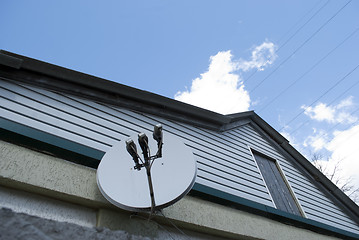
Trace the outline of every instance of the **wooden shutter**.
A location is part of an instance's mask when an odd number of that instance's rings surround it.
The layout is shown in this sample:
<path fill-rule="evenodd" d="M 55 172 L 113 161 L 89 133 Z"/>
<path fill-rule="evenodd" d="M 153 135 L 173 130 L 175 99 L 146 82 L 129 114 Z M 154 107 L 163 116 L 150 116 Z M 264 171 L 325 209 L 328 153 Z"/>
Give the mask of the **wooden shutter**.
<path fill-rule="evenodd" d="M 277 166 L 274 160 L 271 159 L 262 155 L 256 154 L 258 153 L 253 153 L 256 160 L 265 182 L 266 182 L 269 191 L 277 208 L 283 211 L 298 215 L 301 215 L 297 205 L 294 200 L 294 199 Z"/>

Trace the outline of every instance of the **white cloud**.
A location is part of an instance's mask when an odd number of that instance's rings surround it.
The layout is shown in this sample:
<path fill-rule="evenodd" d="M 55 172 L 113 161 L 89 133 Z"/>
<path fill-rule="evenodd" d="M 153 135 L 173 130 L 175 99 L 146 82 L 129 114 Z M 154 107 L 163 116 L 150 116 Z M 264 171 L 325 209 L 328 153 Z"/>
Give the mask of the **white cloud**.
<path fill-rule="evenodd" d="M 319 151 L 324 148 L 327 144 L 328 143 L 327 139 L 322 135 L 324 134 L 317 134 L 319 135 L 311 136 L 310 136 L 306 139 L 305 140 L 303 144 L 305 147 L 310 146 L 314 149 L 315 152 Z"/>
<path fill-rule="evenodd" d="M 315 152 L 320 150 L 325 149 L 329 152 L 328 159 L 324 159 L 317 161 L 320 166 L 321 164 L 323 171 L 327 176 L 333 174 L 334 170 L 336 172 L 332 180 L 338 187 L 341 187 L 347 182 L 351 179 L 351 184 L 355 186 L 355 188 L 359 188 L 359 151 L 358 147 L 359 137 L 359 124 L 357 124 L 344 131 L 336 131 L 332 134 L 335 136 L 330 140 L 328 140 L 328 135 L 323 132 L 319 132 L 316 136 L 311 136 L 306 139 L 306 143 L 310 144 L 314 148 Z"/>
<path fill-rule="evenodd" d="M 229 50 L 224 52 L 220 52 L 210 58 L 210 63 L 208 71 L 200 75 L 200 77 L 193 80 L 190 91 L 179 92 L 175 95 L 175 99 L 181 101 L 217 112 L 224 114 L 249 110 L 250 102 L 250 98 L 248 92 L 244 89 L 244 85 L 240 82 L 240 78 L 238 74 L 233 73 L 236 69 L 236 63 L 232 61 L 232 56 Z"/>
<path fill-rule="evenodd" d="M 260 71 L 263 71 L 265 67 L 273 63 L 277 57 L 275 53 L 276 49 L 276 46 L 271 42 L 265 42 L 260 45 L 255 47 L 254 48 L 252 52 L 251 60 L 247 61 L 241 59 L 239 62 L 238 69 L 245 71 L 252 70 L 250 69 L 256 68 Z"/>
<path fill-rule="evenodd" d="M 313 148 L 314 152 L 317 152 L 323 149 L 325 149 L 329 141 L 329 136 L 327 132 L 323 130 L 318 130 L 315 128 L 313 128 L 313 135 L 308 136 L 304 141 L 303 144 L 304 147 L 309 147 Z"/>
<path fill-rule="evenodd" d="M 312 119 L 314 119 L 318 121 L 323 121 L 325 120 L 331 122 L 335 119 L 334 118 L 335 109 L 333 108 L 328 107 L 326 104 L 320 103 L 313 108 L 314 107 L 307 107 L 303 106 L 302 108 L 306 109 L 304 113 L 310 117 Z"/>
<path fill-rule="evenodd" d="M 358 188 L 359 186 L 359 151 L 358 147 L 359 137 L 359 125 L 357 124 L 348 129 L 344 131 L 337 131 L 334 133 L 334 137 L 332 141 L 328 144 L 327 149 L 332 152 L 331 156 L 330 161 L 341 161 L 342 170 L 344 176 L 353 176 L 355 182 Z"/>
<path fill-rule="evenodd" d="M 303 105 L 301 108 L 306 110 L 305 111 L 304 113 L 312 119 L 319 121 L 325 121 L 329 123 L 346 123 L 350 124 L 353 123 L 358 120 L 358 118 L 354 116 L 351 115 L 348 111 L 348 109 L 354 105 L 353 103 L 353 99 L 352 97 L 348 97 L 336 105 L 332 106 L 330 106 L 324 103 L 318 103 L 316 106 L 312 107 Z"/>
<path fill-rule="evenodd" d="M 339 109 L 347 107 L 349 107 L 353 106 L 353 98 L 354 97 L 350 96 L 340 102 L 336 107 Z"/>
<path fill-rule="evenodd" d="M 192 81 L 192 85 L 190 89 L 182 92 L 180 91 L 175 94 L 175 99 L 184 102 L 204 108 L 223 114 L 227 114 L 239 112 L 248 111 L 251 104 L 249 93 L 245 89 L 245 87 L 241 78 L 237 71 L 247 71 L 255 68 L 259 70 L 263 70 L 267 66 L 273 63 L 276 57 L 275 52 L 275 46 L 273 43 L 265 42 L 259 46 L 255 47 L 252 53 L 251 60 L 247 61 L 242 60 L 236 61 L 232 59 L 233 57 L 230 51 L 223 51 L 219 52 L 215 55 L 210 57 L 210 64 L 207 72 L 200 74 L 200 76 Z"/>
<path fill-rule="evenodd" d="M 354 105 L 353 101 L 353 97 L 348 97 L 336 105 L 331 106 L 324 103 L 319 103 L 313 107 L 301 106 L 305 110 L 305 114 L 315 121 L 321 122 L 325 122 L 333 124 L 353 124 L 347 130 L 330 132 L 329 131 L 313 129 L 313 134 L 307 137 L 303 143 L 303 147 L 311 147 L 317 155 L 319 152 L 324 153 L 327 157 L 324 159 L 317 161 L 322 167 L 325 174 L 330 176 L 335 170 L 336 172 L 332 180 L 339 188 L 340 188 L 351 179 L 351 185 L 355 186 L 355 188 L 359 188 L 359 151 L 358 147 L 359 137 L 359 129 L 358 118 L 349 112 Z M 350 197 L 358 200 L 359 194 Z"/>

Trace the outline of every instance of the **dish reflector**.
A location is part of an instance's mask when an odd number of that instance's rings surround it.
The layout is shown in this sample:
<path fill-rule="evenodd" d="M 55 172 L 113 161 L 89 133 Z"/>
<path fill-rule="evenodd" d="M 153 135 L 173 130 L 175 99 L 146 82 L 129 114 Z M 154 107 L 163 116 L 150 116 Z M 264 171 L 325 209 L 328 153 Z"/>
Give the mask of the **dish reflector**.
<path fill-rule="evenodd" d="M 97 183 L 101 192 L 108 201 L 117 206 L 123 209 L 133 211 L 147 211 L 151 209 L 151 200 L 146 171 L 145 167 L 139 171 L 134 168 L 134 162 L 126 149 L 126 145 L 125 141 L 121 141 L 118 145 L 113 146 L 104 156 L 101 161 L 97 170 Z M 154 160 L 151 171 L 155 202 L 156 203 L 155 210 L 169 206 L 184 197 L 191 189 L 195 182 L 197 168 L 192 151 L 178 138 L 168 133 L 163 132 L 163 140 L 162 157 Z M 153 156 L 157 151 L 157 141 L 149 138 L 149 148 Z M 152 133 L 145 132 L 147 136 L 152 136 Z M 138 148 L 139 154 L 142 158 L 141 150 Z M 133 136 L 132 139 L 137 140 L 137 136 Z"/>

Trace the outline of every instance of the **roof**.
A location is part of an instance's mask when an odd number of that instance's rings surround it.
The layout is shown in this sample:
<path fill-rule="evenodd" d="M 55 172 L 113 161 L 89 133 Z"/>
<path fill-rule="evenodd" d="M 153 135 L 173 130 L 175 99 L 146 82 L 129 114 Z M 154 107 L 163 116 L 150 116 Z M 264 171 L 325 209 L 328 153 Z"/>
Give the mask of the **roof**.
<path fill-rule="evenodd" d="M 246 122 L 250 121 L 256 124 L 303 168 L 319 183 L 331 194 L 334 196 L 338 203 L 346 208 L 356 222 L 359 222 L 359 207 L 346 195 L 328 179 L 289 143 L 290 142 L 253 111 L 244 112 L 227 115 L 223 115 L 152 93 L 75 71 L 23 56 L 2 50 L 0 50 L 0 72 L 1 76 L 22 82 L 52 90 L 60 91 L 93 100 L 124 107 L 137 111 L 144 112 L 206 128 L 218 131 L 224 131 L 240 125 Z"/>

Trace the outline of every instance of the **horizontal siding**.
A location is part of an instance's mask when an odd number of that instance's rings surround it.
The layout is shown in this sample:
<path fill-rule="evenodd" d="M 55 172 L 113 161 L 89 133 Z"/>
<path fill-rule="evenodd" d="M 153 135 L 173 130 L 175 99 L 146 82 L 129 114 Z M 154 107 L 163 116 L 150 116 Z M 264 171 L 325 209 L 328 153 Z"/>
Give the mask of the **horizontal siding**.
<path fill-rule="evenodd" d="M 333 226 L 337 228 L 341 229 L 358 234 L 358 227 L 357 225 L 347 224 L 336 220 L 332 218 L 330 218 L 328 219 L 326 214 L 313 214 L 309 213 L 308 215 L 308 219 L 309 218 L 316 221 L 321 222 L 325 224 Z"/>
<path fill-rule="evenodd" d="M 264 153 L 269 156 L 279 161 L 282 168 L 287 178 L 292 179 L 292 184 L 297 184 L 297 186 L 304 186 L 305 189 L 324 201 L 329 199 L 316 187 L 312 184 L 308 178 L 297 169 L 293 165 L 292 163 L 285 158 L 274 148 L 261 136 L 252 128 L 252 134 L 249 130 L 251 127 L 248 125 L 236 130 L 236 132 L 240 132 L 242 129 L 246 129 L 246 134 L 249 136 L 256 136 L 257 140 L 256 140 L 254 145 L 251 140 L 251 147 L 259 149 Z M 271 151 L 267 151 L 270 147 Z M 254 139 L 252 137 L 248 139 Z M 265 147 L 259 147 L 263 145 Z M 257 144 L 260 143 L 260 145 Z"/>
<path fill-rule="evenodd" d="M 304 196 L 309 199 L 313 199 L 316 201 L 320 200 L 322 204 L 326 204 L 329 208 L 338 209 L 339 211 L 339 208 L 334 205 L 334 207 L 332 201 L 331 201 L 322 193 L 318 194 L 317 191 L 313 191 L 310 189 L 315 187 L 308 188 L 310 187 L 307 187 L 308 184 L 304 185 L 301 183 L 296 182 L 295 179 L 293 179 L 291 184 L 292 188 L 297 190 L 298 194 L 302 194 L 302 196 Z M 311 184 L 310 182 L 308 183 Z"/>
<path fill-rule="evenodd" d="M 202 184 L 209 187 L 228 193 L 236 196 L 240 196 L 246 199 L 250 199 L 249 200 L 253 199 L 253 196 L 248 194 L 246 194 L 230 187 L 225 185 L 222 181 L 218 182 L 215 182 L 212 178 L 206 178 L 205 176 L 199 175 L 198 174 L 196 181 L 197 183 Z M 255 198 L 257 199 L 256 202 L 266 205 L 270 206 L 274 206 L 273 205 L 271 201 L 263 198 Z"/>
<path fill-rule="evenodd" d="M 117 111 L 121 111 L 122 114 L 126 114 L 136 120 L 147 124 L 151 127 L 159 122 L 164 125 L 166 131 L 179 137 L 184 141 L 184 143 L 192 149 L 201 167 L 198 172 L 198 177 L 202 177 L 206 179 L 211 179 L 215 182 L 218 182 L 218 175 L 215 175 L 217 169 L 214 165 L 219 166 L 223 169 L 227 168 L 227 170 L 221 172 L 222 186 L 236 190 L 236 196 L 244 197 L 253 201 L 263 202 L 263 198 L 268 206 L 273 206 L 270 200 L 269 194 L 265 191 L 265 187 L 249 151 L 239 151 L 238 148 L 233 148 L 232 150 L 228 151 L 230 143 L 223 143 L 223 141 L 215 142 L 202 134 L 201 131 L 189 131 L 188 126 L 176 123 L 160 118 L 146 115 L 122 109 L 121 110 L 113 108 Z M 233 177 L 233 171 L 236 171 L 241 178 Z M 250 187 L 252 192 L 263 192 L 260 194 L 248 193 L 249 187 Z M 232 172 L 228 171 L 228 167 L 232 169 Z M 206 165 L 206 169 L 202 167 Z M 258 184 L 253 184 L 254 181 Z M 215 185 L 219 188 L 218 184 Z"/>
<path fill-rule="evenodd" d="M 110 146 L 139 132 L 145 130 L 152 131 L 154 124 L 161 123 L 165 126 L 165 131 L 180 137 L 188 147 L 192 148 L 199 167 L 198 176 L 213 182 L 217 189 L 233 193 L 237 196 L 268 205 L 273 206 L 272 202 L 248 149 L 242 147 L 238 147 L 235 141 L 227 142 L 222 140 L 219 133 L 214 132 L 210 134 L 200 129 L 191 129 L 191 126 L 184 125 L 120 108 L 114 107 L 75 97 L 14 83 L 3 81 L 0 88 L 2 98 L 0 98 L 2 117 L 7 118 L 32 127 L 104 151 L 108 150 Z"/>
<path fill-rule="evenodd" d="M 322 208 L 322 204 L 319 204 L 313 200 L 299 195 L 298 198 L 302 203 L 303 208 L 307 208 L 318 213 L 324 214 L 328 216 L 334 221 L 339 221 L 337 220 L 343 221 L 348 223 L 353 224 L 353 221 L 349 220 L 346 215 L 342 213 L 337 211 L 337 209 L 332 209 L 329 207 L 325 209 Z M 335 217 L 336 218 L 331 217 L 334 213 Z"/>
<path fill-rule="evenodd" d="M 113 145 L 135 134 L 144 130 L 152 131 L 155 124 L 162 123 L 166 131 L 179 137 L 193 152 L 198 165 L 198 176 L 196 182 L 212 188 L 269 206 L 274 206 L 260 173 L 248 147 L 249 146 L 278 160 L 303 209 L 309 218 L 337 227 L 354 232 L 359 233 L 358 226 L 299 171 L 292 163 L 288 161 L 264 138 L 248 124 L 222 133 L 168 120 L 162 118 L 107 105 L 72 96 L 1 80 L 0 81 L 0 116 L 8 119 L 99 150 L 106 151 Z M 326 213 L 327 214 L 322 222 L 319 217 Z"/>
<path fill-rule="evenodd" d="M 200 162 L 199 161 L 198 168 L 198 176 L 202 176 L 212 180 L 223 184 L 233 189 L 235 189 L 239 192 L 246 193 L 244 194 L 250 195 L 257 198 L 264 198 L 268 195 L 265 188 L 264 187 L 260 188 L 263 190 L 258 189 L 257 186 L 247 186 L 242 183 L 246 183 L 247 182 L 242 179 L 226 174 L 224 174 L 224 172 L 205 165 Z"/>
<path fill-rule="evenodd" d="M 83 136 L 91 136 L 99 142 L 110 145 L 111 146 L 122 139 L 125 135 L 123 134 L 119 134 L 92 121 L 88 119 L 80 117 L 75 116 L 71 113 L 66 112 L 56 109 L 47 103 L 41 103 L 33 100 L 33 99 L 21 96 L 16 93 L 10 92 L 0 87 L 3 91 L 1 97 L 4 104 L 4 109 L 15 112 L 19 113 L 30 118 L 36 119 L 40 119 L 44 122 L 48 123 L 52 123 L 53 125 L 60 126 L 71 131 Z M 10 93 L 12 95 L 17 94 L 17 97 L 15 101 L 9 98 Z"/>
<path fill-rule="evenodd" d="M 101 151 L 107 151 L 111 145 L 104 143 L 99 142 L 95 139 L 86 136 L 80 135 L 78 133 L 66 130 L 65 128 L 57 126 L 54 124 L 50 124 L 41 120 L 28 116 L 20 114 L 12 109 L 0 106 L 0 113 L 2 117 L 12 120 L 16 119 L 16 121 L 24 125 L 30 126 L 33 128 L 67 139 L 74 141 Z M 1 106 L 4 102 L 7 105 L 11 105 L 5 101 L 0 96 L 0 102 Z"/>

